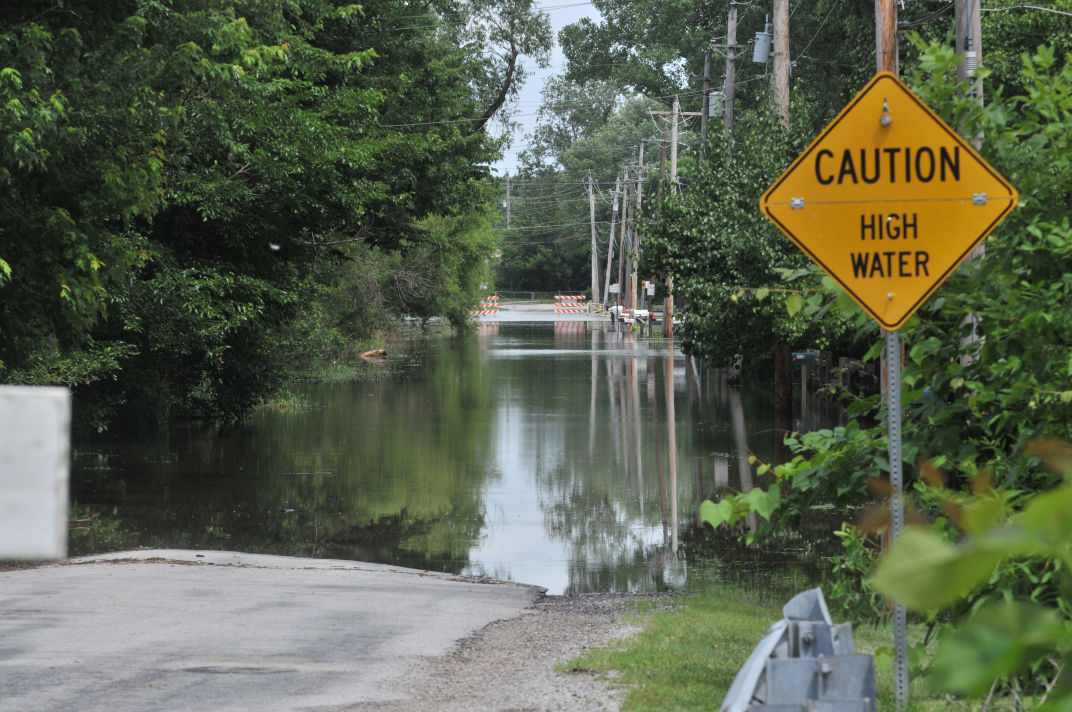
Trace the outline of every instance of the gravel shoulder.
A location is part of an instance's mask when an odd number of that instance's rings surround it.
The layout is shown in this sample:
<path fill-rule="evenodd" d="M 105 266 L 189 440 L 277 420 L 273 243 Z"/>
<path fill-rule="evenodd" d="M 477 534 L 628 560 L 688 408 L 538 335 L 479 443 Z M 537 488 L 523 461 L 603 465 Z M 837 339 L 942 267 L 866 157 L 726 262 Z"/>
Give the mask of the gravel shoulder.
<path fill-rule="evenodd" d="M 628 603 L 639 600 L 672 600 L 671 594 L 636 595 L 592 594 L 579 596 L 545 596 L 514 618 L 492 623 L 461 644 L 457 651 L 446 657 L 425 659 L 428 666 L 418 678 L 398 685 L 406 700 L 344 708 L 351 712 L 423 712 L 432 708 L 441 712 L 617 712 L 625 691 L 606 678 L 584 670 L 557 672 L 555 668 L 589 649 L 636 634 L 640 630 L 626 620 L 631 611 Z"/>

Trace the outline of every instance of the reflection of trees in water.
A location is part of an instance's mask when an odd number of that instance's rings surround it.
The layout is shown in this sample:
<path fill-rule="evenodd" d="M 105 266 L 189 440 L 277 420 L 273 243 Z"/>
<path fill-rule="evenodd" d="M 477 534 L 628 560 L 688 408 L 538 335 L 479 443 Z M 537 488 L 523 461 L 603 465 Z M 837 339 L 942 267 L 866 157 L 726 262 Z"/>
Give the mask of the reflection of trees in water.
<path fill-rule="evenodd" d="M 612 558 L 600 558 L 595 561 L 575 558 L 570 561 L 569 585 L 563 592 L 567 595 L 576 595 L 591 592 L 629 592 L 675 590 L 683 588 L 685 584 L 685 568 L 679 558 L 663 544 L 636 547 L 621 551 Z"/>
<path fill-rule="evenodd" d="M 563 428 L 560 442 L 545 442 L 537 459 L 547 464 L 559 453 L 566 461 L 539 471 L 545 529 L 551 539 L 568 543 L 571 592 L 606 590 L 651 590 L 682 583 L 688 562 L 706 561 L 719 572 L 726 565 L 739 575 L 794 570 L 809 559 L 815 541 L 832 539 L 829 529 L 803 530 L 762 549 L 742 547 L 733 535 L 721 531 L 706 542 L 695 517 L 700 500 L 721 487 L 745 492 L 756 485 L 750 453 L 768 462 L 774 433 L 769 393 L 720 386 L 714 372 L 702 374 L 685 360 L 644 350 L 641 358 L 605 358 L 591 368 L 601 395 L 588 399 L 603 409 L 598 417 L 588 412 L 588 423 L 599 422 L 598 448 L 608 450 L 599 457 L 580 458 L 576 453 L 591 452 L 592 428 Z M 676 556 L 675 534 L 678 527 L 686 528 L 680 539 L 687 557 Z M 688 398 L 687 408 L 676 402 L 681 395 Z M 678 413 L 685 415 L 681 424 L 675 422 Z"/>
<path fill-rule="evenodd" d="M 325 517 L 318 522 L 306 523 L 299 548 L 293 555 L 375 562 L 387 562 L 407 567 L 454 573 L 461 573 L 468 564 L 468 555 L 471 543 L 478 538 L 485 523 L 481 513 L 451 511 L 432 519 L 421 519 L 403 511 L 396 515 L 386 516 L 364 525 L 356 526 L 343 521 L 332 521 L 332 517 Z"/>
<path fill-rule="evenodd" d="M 72 497 L 86 506 L 112 510 L 124 528 L 137 533 L 139 545 L 241 549 L 246 551 L 311 556 L 338 556 L 453 571 L 463 570 L 485 524 L 481 493 L 495 469 L 486 465 L 491 449 L 492 390 L 481 359 L 460 342 L 431 352 L 422 367 L 379 380 L 309 385 L 302 389 L 306 400 L 316 405 L 294 412 L 262 411 L 241 428 L 183 427 L 152 440 L 123 443 L 112 434 L 110 441 L 78 444 L 80 449 L 109 453 L 106 468 L 80 470 L 77 457 L 72 475 Z"/>
<path fill-rule="evenodd" d="M 644 561 L 645 541 L 634 528 L 639 519 L 638 504 L 613 480 L 616 473 L 601 476 L 594 472 L 581 472 L 562 467 L 545 472 L 539 487 L 547 495 L 541 499 L 545 530 L 550 539 L 566 542 L 569 548 L 569 585 L 566 592 L 613 591 L 636 590 L 638 582 L 636 578 Z M 591 588 L 597 580 L 602 587 Z"/>
<path fill-rule="evenodd" d="M 546 473 L 545 485 L 549 496 L 542 500 L 545 530 L 550 538 L 568 543 L 569 549 L 569 583 L 564 593 L 651 591 L 682 583 L 671 575 L 680 568 L 676 556 L 666 542 L 651 543 L 649 536 L 653 522 L 646 522 L 640 517 L 638 500 L 626 494 L 614 496 L 619 486 L 603 478 L 559 469 Z"/>
<path fill-rule="evenodd" d="M 545 530 L 550 539 L 567 543 L 569 551 L 569 592 L 657 590 L 680 583 L 680 567 L 673 550 L 679 501 L 686 503 L 680 512 L 691 512 L 697 504 L 691 479 L 679 485 L 672 469 L 677 452 L 689 458 L 688 444 L 669 440 L 679 430 L 673 416 L 675 361 L 671 351 L 652 354 L 645 346 L 633 357 L 593 352 L 584 386 L 589 389 L 587 427 L 563 428 L 560 441 L 552 443 L 540 460 L 546 462 L 558 453 L 557 465 L 542 467 L 537 473 Z M 554 391 L 558 386 L 553 381 L 546 386 Z M 578 401 L 562 398 L 562 404 Z"/>

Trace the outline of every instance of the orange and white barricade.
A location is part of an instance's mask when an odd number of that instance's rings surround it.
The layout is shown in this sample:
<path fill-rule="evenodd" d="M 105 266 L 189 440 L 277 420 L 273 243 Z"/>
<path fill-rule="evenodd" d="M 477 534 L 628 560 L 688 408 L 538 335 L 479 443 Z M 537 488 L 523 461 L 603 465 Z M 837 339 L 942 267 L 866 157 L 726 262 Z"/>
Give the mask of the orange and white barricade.
<path fill-rule="evenodd" d="M 554 296 L 554 308 L 556 315 L 561 314 L 583 314 L 588 312 L 588 307 L 585 296 L 581 295 L 574 296 L 566 295 Z"/>
<path fill-rule="evenodd" d="M 470 316 L 483 317 L 497 317 L 500 311 L 498 304 L 499 299 L 498 295 L 492 295 L 482 299 L 477 309 L 470 311 Z"/>

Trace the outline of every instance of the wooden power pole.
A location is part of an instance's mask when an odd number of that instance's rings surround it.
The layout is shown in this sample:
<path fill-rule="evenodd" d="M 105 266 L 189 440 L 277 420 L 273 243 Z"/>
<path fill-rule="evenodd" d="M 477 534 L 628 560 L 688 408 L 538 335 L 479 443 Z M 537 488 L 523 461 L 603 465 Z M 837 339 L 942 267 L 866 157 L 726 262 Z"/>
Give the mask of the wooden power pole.
<path fill-rule="evenodd" d="M 877 72 L 886 71 L 899 75 L 899 69 L 897 39 L 897 12 L 895 0 L 875 0 L 876 46 L 876 68 Z"/>
<path fill-rule="evenodd" d="M 511 185 L 509 172 L 506 172 L 505 176 L 506 184 L 506 198 L 505 202 L 506 216 L 506 226 L 509 230 L 511 226 Z"/>
<path fill-rule="evenodd" d="M 592 177 L 591 170 L 588 170 L 588 186 L 590 209 L 591 260 L 591 304 L 600 304 L 599 281 L 599 263 L 597 245 L 597 238 L 595 216 L 595 189 Z"/>
<path fill-rule="evenodd" d="M 712 51 L 709 45 L 705 52 L 704 63 L 703 90 L 700 124 L 701 130 L 700 158 L 702 162 L 704 156 L 710 110 L 711 60 L 711 55 Z"/>
<path fill-rule="evenodd" d="M 773 25 L 774 29 L 773 44 L 773 63 L 775 108 L 783 126 L 789 127 L 789 78 L 790 72 L 789 49 L 789 0 L 774 0 L 773 7 Z"/>
<path fill-rule="evenodd" d="M 638 218 L 641 212 L 643 192 L 644 150 L 645 145 L 642 140 L 639 147 L 639 155 L 636 173 L 635 206 L 633 226 L 631 230 L 632 237 L 631 244 L 633 252 L 632 267 L 630 283 L 632 309 L 636 309 L 638 304 L 637 294 L 638 278 L 637 272 L 641 247 Z"/>
<path fill-rule="evenodd" d="M 620 222 L 618 272 L 619 298 L 621 304 L 625 307 L 625 267 L 624 260 L 626 256 L 626 232 L 628 220 L 628 212 L 630 193 L 630 185 L 629 172 L 627 168 L 623 182 L 623 195 L 621 205 Z"/>
<path fill-rule="evenodd" d="M 724 109 L 724 119 L 725 135 L 728 143 L 732 134 L 734 120 L 735 80 L 736 39 L 737 21 L 737 6 L 731 2 L 728 15 L 725 82 L 723 103 Z M 730 148 L 726 155 L 732 155 L 732 144 L 727 143 Z"/>
<path fill-rule="evenodd" d="M 637 211 L 639 212 L 641 206 L 643 191 L 644 159 L 645 147 L 645 142 L 641 140 L 639 147 L 638 171 L 637 176 L 637 192 L 636 199 Z"/>
<path fill-rule="evenodd" d="M 619 212 L 618 203 L 618 199 L 621 181 L 620 175 L 616 181 L 612 205 L 612 215 L 610 225 L 607 262 L 605 273 L 605 280 L 603 292 L 606 300 L 609 301 L 610 291 L 610 282 L 614 253 L 614 239 L 616 224 L 616 219 Z M 620 284 L 619 286 L 619 296 L 620 294 Z"/>
<path fill-rule="evenodd" d="M 789 49 L 789 15 L 788 0 L 773 0 L 773 47 L 774 107 L 783 127 L 789 127 L 789 88 L 790 72 Z M 776 336 L 774 340 L 774 388 L 776 429 L 789 431 L 792 420 L 793 408 L 791 385 L 792 381 L 791 351 L 784 338 Z"/>
<path fill-rule="evenodd" d="M 676 194 L 677 178 L 678 133 L 678 127 L 680 108 L 678 97 L 675 95 L 672 107 L 670 150 L 671 192 Z"/>

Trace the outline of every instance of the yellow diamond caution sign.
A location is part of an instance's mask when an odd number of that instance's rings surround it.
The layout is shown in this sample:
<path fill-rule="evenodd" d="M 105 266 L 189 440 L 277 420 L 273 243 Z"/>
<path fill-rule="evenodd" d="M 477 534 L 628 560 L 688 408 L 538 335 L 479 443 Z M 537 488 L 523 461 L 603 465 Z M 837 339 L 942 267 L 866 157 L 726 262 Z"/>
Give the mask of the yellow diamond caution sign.
<path fill-rule="evenodd" d="M 881 72 L 853 99 L 760 199 L 761 210 L 791 239 L 849 293 L 886 330 L 897 330 L 988 234 L 1010 213 L 1018 200 L 1017 191 L 892 73 Z"/>

